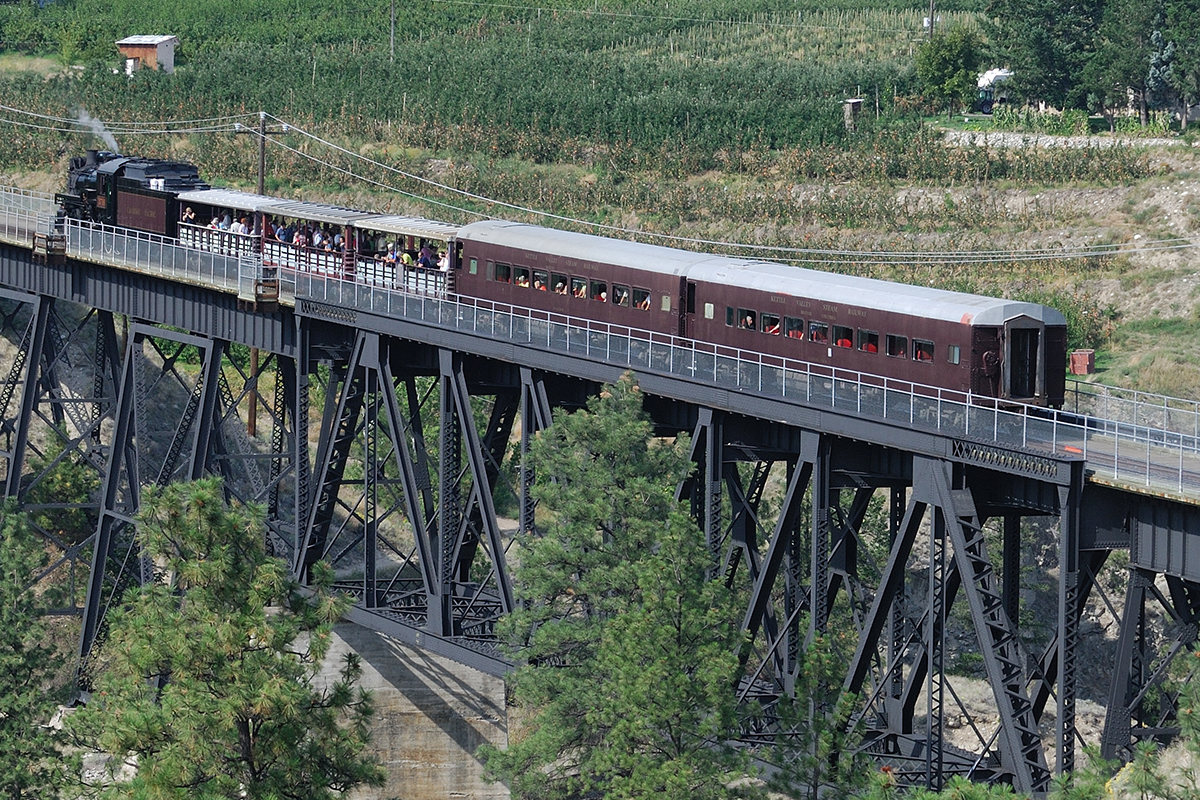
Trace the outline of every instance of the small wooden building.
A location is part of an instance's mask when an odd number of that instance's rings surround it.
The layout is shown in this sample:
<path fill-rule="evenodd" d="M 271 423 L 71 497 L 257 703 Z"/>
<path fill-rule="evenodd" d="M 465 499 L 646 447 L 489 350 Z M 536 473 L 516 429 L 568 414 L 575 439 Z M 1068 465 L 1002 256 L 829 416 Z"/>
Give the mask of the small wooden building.
<path fill-rule="evenodd" d="M 169 73 L 173 73 L 175 49 L 179 43 L 178 37 L 171 35 L 133 35 L 116 42 L 117 47 L 126 60 L 126 74 L 130 74 L 144 66 Z"/>

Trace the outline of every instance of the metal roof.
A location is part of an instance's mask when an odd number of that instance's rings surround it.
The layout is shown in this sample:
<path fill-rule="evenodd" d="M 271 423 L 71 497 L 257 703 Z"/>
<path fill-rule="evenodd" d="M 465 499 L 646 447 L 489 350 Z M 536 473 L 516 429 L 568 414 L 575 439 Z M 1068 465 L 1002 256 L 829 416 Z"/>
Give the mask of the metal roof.
<path fill-rule="evenodd" d="M 723 259 L 723 263 L 704 264 L 687 274 L 690 279 L 759 290 L 839 304 L 966 324 L 999 325 L 1016 317 L 1025 316 L 1053 325 L 1065 325 L 1065 317 L 1055 309 L 1037 304 L 885 281 L 864 277 L 812 270 L 780 264 Z"/>
<path fill-rule="evenodd" d="M 218 207 L 256 212 L 281 201 L 276 198 L 227 189 L 209 189 L 203 190 L 181 192 L 178 196 L 179 200 L 186 203 L 195 203 Z"/>
<path fill-rule="evenodd" d="M 171 35 L 133 35 L 117 41 L 115 45 L 159 45 L 173 40 L 178 43 L 178 37 Z"/>
<path fill-rule="evenodd" d="M 421 238 L 447 241 L 457 235 L 460 229 L 459 225 L 420 218 L 390 215 L 380 215 L 358 220 L 354 224 L 358 229 L 400 235 L 416 236 Z"/>
<path fill-rule="evenodd" d="M 459 240 L 478 241 L 562 257 L 650 271 L 662 274 L 681 275 L 698 264 L 714 260 L 726 260 L 709 254 L 702 254 L 666 247 L 540 227 L 521 223 L 493 220 L 470 223 L 459 230 Z"/>
<path fill-rule="evenodd" d="M 297 201 L 284 201 L 276 199 L 274 203 L 262 207 L 262 211 L 291 218 L 328 224 L 343 225 L 356 225 L 358 220 L 378 215 L 367 212 L 335 206 Z"/>

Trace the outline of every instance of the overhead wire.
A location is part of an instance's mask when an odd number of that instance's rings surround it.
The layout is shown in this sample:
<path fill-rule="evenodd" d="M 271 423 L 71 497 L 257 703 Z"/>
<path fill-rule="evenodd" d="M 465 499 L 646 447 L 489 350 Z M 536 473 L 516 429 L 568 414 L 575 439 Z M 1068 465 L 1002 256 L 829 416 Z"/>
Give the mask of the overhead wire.
<path fill-rule="evenodd" d="M 786 259 L 793 262 L 812 264 L 843 264 L 849 261 L 862 265 L 944 265 L 982 263 L 999 260 L 1016 262 L 1106 257 L 1131 249 L 1119 244 L 1094 245 L 1071 249 L 1063 248 L 1038 248 L 1027 250 L 917 251 L 871 251 L 812 248 L 733 242 L 644 231 L 578 219 L 496 199 L 459 189 L 385 164 L 336 144 L 272 115 L 268 115 L 278 123 L 297 133 L 338 152 L 408 179 L 479 202 L 535 216 L 608 232 L 696 245 L 816 257 Z M 1168 239 L 1148 242 L 1136 248 L 1139 252 L 1193 248 L 1199 245 L 1183 239 Z M 337 165 L 304 153 L 305 158 L 337 170 Z M 451 204 L 442 204 L 448 208 L 486 216 Z"/>
<path fill-rule="evenodd" d="M 114 127 L 125 129 L 135 129 L 152 126 L 164 127 L 168 126 L 197 125 L 208 123 L 231 121 L 252 117 L 257 118 L 258 114 L 249 111 L 241 114 L 186 120 L 108 122 L 99 120 L 92 120 L 88 114 L 90 122 L 78 117 L 72 118 L 42 114 L 0 104 L 0 111 L 10 112 L 45 120 L 76 125 L 90 125 L 94 123 L 99 123 L 107 128 Z M 86 111 L 80 111 L 86 115 Z"/>
<path fill-rule="evenodd" d="M 1160 252 L 1195 248 L 1200 245 L 1182 238 L 1147 241 L 1133 247 L 1120 244 L 1091 245 L 1074 248 L 912 251 L 852 250 L 734 242 L 640 230 L 579 219 L 489 197 L 457 188 L 375 160 L 336 144 L 271 114 L 264 115 L 286 129 L 340 153 L 408 180 L 488 206 L 502 208 L 540 218 L 639 239 L 647 239 L 761 254 L 760 260 L 818 265 L 895 266 L 948 266 L 999 261 L 1018 262 L 1107 257 L 1124 252 Z M 139 135 L 236 132 L 259 135 L 257 129 L 236 121 L 260 116 L 252 113 L 198 119 L 132 122 L 88 121 L 35 113 L 0 104 L 0 110 L 70 126 L 47 125 L 0 118 L 0 122 L 37 130 L 62 133 L 97 133 L 97 124 L 109 135 Z M 424 203 L 480 218 L 496 218 L 489 214 L 401 189 L 291 147 L 272 137 L 266 137 L 272 145 L 352 178 Z M 170 127 L 189 124 L 194 127 Z"/>

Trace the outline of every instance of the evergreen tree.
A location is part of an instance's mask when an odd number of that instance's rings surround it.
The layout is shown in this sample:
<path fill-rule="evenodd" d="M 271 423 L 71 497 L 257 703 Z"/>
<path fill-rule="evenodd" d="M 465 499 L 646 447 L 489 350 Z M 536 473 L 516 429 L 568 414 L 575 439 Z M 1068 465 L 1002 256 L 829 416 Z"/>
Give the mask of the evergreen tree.
<path fill-rule="evenodd" d="M 52 797 L 64 781 L 65 771 L 60 752 L 58 734 L 46 727 L 55 712 L 59 697 L 51 688 L 52 678 L 62 665 L 63 661 L 41 616 L 45 595 L 40 595 L 31 586 L 48 562 L 43 543 L 31 533 L 23 515 L 17 512 L 13 501 L 6 501 L 0 508 L 0 797 L 15 799 Z"/>
<path fill-rule="evenodd" d="M 1104 6 L 1095 53 L 1084 70 L 1084 79 L 1090 85 L 1093 95 L 1102 102 L 1107 117 L 1113 108 L 1125 106 L 1130 93 L 1143 125 L 1148 123 L 1151 58 L 1154 51 L 1153 35 L 1163 16 L 1160 4 L 1151 0 L 1107 0 Z"/>
<path fill-rule="evenodd" d="M 1190 106 L 1200 102 L 1200 0 L 1165 0 L 1166 22 L 1164 32 L 1164 39 L 1175 47 L 1171 67 L 1170 81 L 1179 105 L 1183 127 L 1187 127 L 1187 111 Z"/>
<path fill-rule="evenodd" d="M 987 7 L 989 36 L 1000 62 L 1014 70 L 1013 88 L 1028 99 L 1039 99 L 1062 108 L 1083 108 L 1089 90 L 1083 74 L 1094 56 L 1104 0 L 1077 0 L 1065 3 L 1054 0 L 990 0 Z"/>
<path fill-rule="evenodd" d="M 515 731 L 509 750 L 483 749 L 489 772 L 509 784 L 515 797 L 544 798 L 602 797 L 721 798 L 745 792 L 728 785 L 743 772 L 744 760 L 726 744 L 735 723 L 735 685 L 738 673 L 736 613 L 726 588 L 708 579 L 712 561 L 700 532 L 673 499 L 674 488 L 690 469 L 685 442 L 664 443 L 654 440 L 637 385 L 628 374 L 575 414 L 556 414 L 554 425 L 535 440 L 533 453 L 544 531 L 521 539 L 514 578 L 528 604 L 505 623 L 528 661 L 511 679 L 515 703 L 530 713 L 526 731 Z"/>
<path fill-rule="evenodd" d="M 871 791 L 888 789 L 887 783 L 872 787 L 869 780 L 877 770 L 867 755 L 859 749 L 861 732 L 850 726 L 856 698 L 842 691 L 845 665 L 856 642 L 844 633 L 830 633 L 816 636 L 806 644 L 800 655 L 793 698 L 780 698 L 778 707 L 779 731 L 771 760 L 779 767 L 771 784 L 789 797 L 809 800 L 859 797 Z"/>
<path fill-rule="evenodd" d="M 160 572 L 156 581 L 141 588 L 124 607 L 111 613 L 110 638 L 101 656 L 104 667 L 88 707 L 75 715 L 71 727 L 85 743 L 122 758 L 135 756 L 136 778 L 107 786 L 102 796 L 170 800 L 328 798 L 361 784 L 381 785 L 381 770 L 363 751 L 369 739 L 370 697 L 355 687 L 361 664 L 349 656 L 329 686 L 318 689 L 314 680 L 328 648 L 332 628 L 347 604 L 329 593 L 330 570 L 316 569 L 316 592 L 311 596 L 289 579 L 285 564 L 265 556 L 262 517 L 252 509 L 227 507 L 217 478 L 146 492 L 137 524 L 137 543 Z"/>

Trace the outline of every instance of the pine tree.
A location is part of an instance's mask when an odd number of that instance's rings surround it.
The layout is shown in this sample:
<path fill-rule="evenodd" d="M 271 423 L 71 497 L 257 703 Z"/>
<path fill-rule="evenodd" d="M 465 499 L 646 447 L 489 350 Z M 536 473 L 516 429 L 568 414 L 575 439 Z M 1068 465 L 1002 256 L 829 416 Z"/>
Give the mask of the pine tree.
<path fill-rule="evenodd" d="M 208 479 L 146 492 L 138 520 L 137 543 L 159 571 L 158 580 L 140 589 L 124 607 L 111 613 L 110 638 L 100 658 L 104 665 L 89 705 L 72 719 L 72 728 L 84 742 L 136 764 L 136 778 L 107 786 L 103 796 L 191 800 L 293 798 L 321 800 L 362 784 L 381 785 L 382 771 L 363 751 L 369 740 L 370 696 L 354 686 L 361 669 L 357 659 L 347 658 L 335 682 L 318 689 L 314 680 L 328 649 L 332 627 L 347 605 L 329 592 L 329 569 L 316 569 L 316 591 L 311 596 L 290 580 L 284 563 L 265 555 L 262 517 L 254 510 L 226 506 L 219 479 Z"/>
<path fill-rule="evenodd" d="M 51 689 L 51 681 L 63 663 L 42 616 L 44 597 L 31 586 L 48 561 L 42 542 L 31 532 L 23 515 L 17 512 L 13 501 L 6 501 L 0 508 L 0 797 L 14 799 L 51 797 L 64 782 L 65 772 L 59 748 L 59 734 L 46 727 L 56 710 L 59 695 Z"/>
<path fill-rule="evenodd" d="M 524 646 L 519 652 L 529 662 L 513 676 L 512 691 L 519 713 L 529 713 L 527 729 L 516 733 L 507 751 L 483 750 L 490 773 L 509 784 L 515 797 L 541 798 L 608 797 L 715 798 L 738 795 L 728 784 L 743 772 L 744 761 L 726 745 L 735 723 L 735 685 L 738 672 L 736 615 L 725 587 L 707 579 L 711 561 L 700 532 L 673 499 L 674 488 L 690 469 L 685 442 L 654 441 L 636 382 L 628 374 L 589 403 L 586 411 L 556 415 L 554 425 L 533 443 L 544 530 L 521 539 L 514 578 L 527 605 L 507 620 L 507 630 Z"/>

